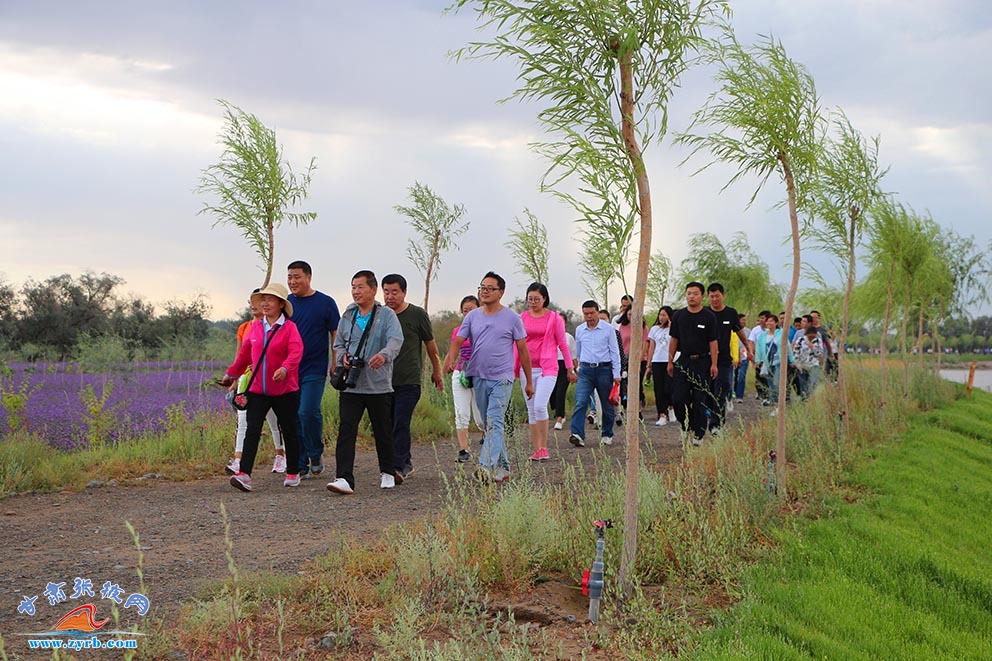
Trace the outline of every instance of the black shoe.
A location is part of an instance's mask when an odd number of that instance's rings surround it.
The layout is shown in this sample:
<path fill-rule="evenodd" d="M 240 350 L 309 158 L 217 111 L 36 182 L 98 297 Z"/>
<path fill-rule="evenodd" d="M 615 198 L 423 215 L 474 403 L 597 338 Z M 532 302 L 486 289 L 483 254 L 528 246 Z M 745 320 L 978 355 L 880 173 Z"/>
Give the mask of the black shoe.
<path fill-rule="evenodd" d="M 479 444 L 480 446 L 484 445 L 485 439 L 484 437 L 479 440 Z"/>
<path fill-rule="evenodd" d="M 576 447 L 585 447 L 585 444 L 583 438 L 577 434 L 571 434 L 569 438 L 569 442 Z"/>
<path fill-rule="evenodd" d="M 471 453 L 467 450 L 459 450 L 456 461 L 458 463 L 467 463 L 471 461 Z"/>
<path fill-rule="evenodd" d="M 396 471 L 396 473 L 402 476 L 402 480 L 408 478 L 415 470 L 411 462 L 407 462 L 403 468 Z"/>

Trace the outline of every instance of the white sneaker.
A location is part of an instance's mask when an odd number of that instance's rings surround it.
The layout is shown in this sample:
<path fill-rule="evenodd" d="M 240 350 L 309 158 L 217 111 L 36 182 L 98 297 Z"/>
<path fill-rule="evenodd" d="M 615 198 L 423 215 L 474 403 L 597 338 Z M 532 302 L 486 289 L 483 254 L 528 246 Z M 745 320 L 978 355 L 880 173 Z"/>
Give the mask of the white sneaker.
<path fill-rule="evenodd" d="M 693 438 L 692 443 L 692 445 L 696 447 L 700 447 L 703 443 L 702 439 L 697 438 Z"/>
<path fill-rule="evenodd" d="M 603 436 L 601 439 L 601 444 L 609 446 L 612 445 L 613 441 L 613 437 L 607 436 Z"/>
<path fill-rule="evenodd" d="M 670 410 L 668 414 L 668 421 L 672 423 L 678 422 L 675 414 L 674 411 Z"/>
<path fill-rule="evenodd" d="M 561 421 L 556 421 L 554 425 L 554 429 L 557 430 L 562 430 L 563 428 L 563 422 Z"/>
<path fill-rule="evenodd" d="M 327 489 L 334 492 L 346 495 L 354 494 L 354 490 L 345 478 L 338 478 L 327 484 Z"/>
<path fill-rule="evenodd" d="M 727 399 L 726 409 L 728 413 L 732 413 L 734 410 L 734 400 L 732 399 Z"/>
<path fill-rule="evenodd" d="M 569 438 L 569 442 L 576 447 L 585 447 L 584 440 L 580 435 L 575 434 L 571 434 Z"/>
<path fill-rule="evenodd" d="M 769 415 L 770 417 L 774 417 L 777 416 L 777 408 L 770 410 Z"/>
<path fill-rule="evenodd" d="M 283 484 L 286 487 L 298 487 L 301 483 L 301 479 L 299 474 L 287 474 Z"/>
<path fill-rule="evenodd" d="M 661 427 L 667 425 L 668 421 L 666 417 L 661 417 L 656 421 L 655 426 Z"/>
<path fill-rule="evenodd" d="M 394 475 L 387 473 L 381 473 L 380 488 L 385 489 L 390 489 L 394 488 L 396 484 Z"/>
<path fill-rule="evenodd" d="M 230 475 L 235 475 L 240 472 L 240 458 L 233 458 L 225 467 L 225 472 Z"/>
<path fill-rule="evenodd" d="M 274 473 L 285 473 L 287 468 L 286 459 L 285 455 L 280 455 L 276 454 L 274 460 L 272 471 Z"/>

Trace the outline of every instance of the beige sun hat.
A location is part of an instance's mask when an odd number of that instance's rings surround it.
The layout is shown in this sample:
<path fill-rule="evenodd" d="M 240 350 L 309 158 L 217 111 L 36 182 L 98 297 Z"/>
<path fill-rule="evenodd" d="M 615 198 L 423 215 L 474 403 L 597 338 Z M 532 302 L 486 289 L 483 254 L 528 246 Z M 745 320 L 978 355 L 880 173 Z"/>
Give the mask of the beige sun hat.
<path fill-rule="evenodd" d="M 284 301 L 285 305 L 284 313 L 287 318 L 291 318 L 293 314 L 293 308 L 292 304 L 288 299 L 289 293 L 287 287 L 280 283 L 270 283 L 267 287 L 257 290 L 250 295 L 251 302 L 258 305 L 260 297 L 265 294 L 275 296 Z"/>

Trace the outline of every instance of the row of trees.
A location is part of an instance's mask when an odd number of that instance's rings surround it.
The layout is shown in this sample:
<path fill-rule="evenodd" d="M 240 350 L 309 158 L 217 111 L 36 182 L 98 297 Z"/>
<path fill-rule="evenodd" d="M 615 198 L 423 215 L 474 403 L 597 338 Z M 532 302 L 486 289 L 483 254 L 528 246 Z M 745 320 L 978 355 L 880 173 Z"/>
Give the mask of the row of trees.
<path fill-rule="evenodd" d="M 119 339 L 128 352 L 152 356 L 165 345 L 180 340 L 184 342 L 202 342 L 207 339 L 211 324 L 204 318 L 211 308 L 203 297 L 197 297 L 190 301 L 175 300 L 164 303 L 160 314 L 152 303 L 134 295 L 121 295 L 119 291 L 125 280 L 112 274 L 87 272 L 77 277 L 67 274 L 53 276 L 43 281 L 27 280 L 20 289 L 5 280 L 0 280 L 0 350 L 16 352 L 25 359 L 50 359 L 59 360 L 75 358 L 80 345 L 95 338 L 111 335 Z"/>
<path fill-rule="evenodd" d="M 492 35 L 455 53 L 458 58 L 511 58 L 520 68 L 513 97 L 541 104 L 537 117 L 548 133 L 532 146 L 551 163 L 540 185 L 575 211 L 586 240 L 583 264 L 586 286 L 605 301 L 609 283 L 618 278 L 627 292 L 631 248 L 636 245 L 632 324 L 641 325 L 645 304 L 664 301 L 672 266 L 663 254 L 651 252 L 652 201 L 644 151 L 667 134 L 667 107 L 683 73 L 695 61 L 713 64 L 718 88 L 676 140 L 714 163 L 725 163 L 736 170 L 726 185 L 757 180 L 752 203 L 769 180 L 778 180 L 789 223 L 793 269 L 783 305 L 789 320 L 799 293 L 802 241 L 833 256 L 842 275 L 840 315 L 841 342 L 845 342 L 855 299 L 858 257 L 865 233 L 872 237 L 868 247 L 871 272 L 860 288 L 885 290 L 884 342 L 890 323 L 899 322 L 905 352 L 910 321 L 915 321 L 919 339 L 928 321 L 935 327 L 965 301 L 984 299 L 988 265 L 973 241 L 934 229 L 936 225 L 884 194 L 880 183 L 886 171 L 878 165 L 878 138 L 866 140 L 841 111 L 824 111 L 810 72 L 789 57 L 781 43 L 765 37 L 751 47 L 739 43 L 729 24 L 730 6 L 721 0 L 636 0 L 612 4 L 551 0 L 539 3 L 504 0 L 456 0 L 452 10 L 470 7 Z M 707 251 L 713 237 L 702 237 L 683 273 L 706 271 L 737 291 L 740 306 L 757 306 L 776 294 L 759 263 L 740 236 L 718 250 Z M 424 272 L 427 295 L 444 245 L 464 230 L 460 210 L 435 214 L 448 225 L 425 223 L 421 211 L 437 200 L 425 196 L 418 205 L 419 183 L 410 191 L 415 205 L 399 208 L 423 240 L 410 243 L 410 259 Z M 631 380 L 627 421 L 625 535 L 619 579 L 629 589 L 636 554 L 639 456 L 636 380 Z M 525 272 L 548 277 L 534 262 L 542 256 L 533 249 L 540 227 L 529 213 L 526 221 L 518 221 L 509 247 Z M 786 494 L 785 379 L 781 379 L 777 439 L 779 490 Z M 292 204 L 303 198 L 286 165 L 277 203 Z M 271 248 L 272 203 L 260 195 L 246 199 L 268 224 Z M 235 218 L 242 208 L 207 207 L 221 218 Z M 840 369 L 841 420 L 846 412 L 843 360 Z M 633 334 L 631 353 L 641 353 L 641 335 Z M 275 164 L 282 162 L 278 150 L 267 150 Z M 242 176 L 248 168 L 215 173 Z M 216 186 L 212 190 L 223 197 L 226 189 Z M 244 231 L 251 241 L 260 233 Z M 713 39 L 703 32 L 716 27 Z M 208 170 L 204 190 L 211 190 Z"/>
<path fill-rule="evenodd" d="M 542 104 L 538 116 L 549 136 L 534 147 L 552 163 L 542 185 L 577 211 L 589 238 L 584 264 L 593 264 L 600 253 L 622 257 L 586 272 L 587 284 L 601 289 L 611 273 L 618 275 L 627 291 L 625 249 L 638 236 L 632 324 L 640 325 L 653 261 L 659 266 L 653 279 L 661 284 L 671 269 L 651 254 L 652 203 L 643 149 L 666 134 L 668 103 L 682 73 L 695 60 L 715 66 L 717 89 L 677 140 L 710 160 L 735 169 L 727 184 L 757 180 L 752 203 L 770 179 L 779 182 L 791 236 L 792 276 L 785 295 L 786 319 L 791 319 L 799 290 L 803 240 L 833 256 L 844 278 L 840 309 L 842 343 L 846 338 L 862 236 L 868 231 L 884 259 L 872 257 L 873 273 L 888 266 L 885 326 L 901 311 L 902 338 L 914 310 L 921 334 L 926 316 L 941 319 L 972 291 L 981 290 L 982 258 L 966 241 L 929 234 L 932 259 L 915 254 L 908 245 L 880 244 L 874 238 L 888 234 L 886 218 L 904 209 L 880 188 L 885 171 L 878 166 L 878 139 L 865 140 L 841 111 L 824 111 L 810 72 L 789 57 L 781 43 L 765 37 L 752 46 L 740 45 L 729 24 L 730 8 L 726 2 L 702 0 L 640 0 L 608 5 L 557 0 L 535 3 L 500 0 L 459 0 L 454 7 L 474 9 L 482 27 L 496 33 L 459 51 L 461 57 L 509 58 L 518 64 L 520 85 L 512 96 Z M 637 543 L 638 439 L 636 383 L 632 379 L 627 430 L 627 483 L 620 582 L 629 591 Z M 704 252 L 705 245 L 693 246 L 700 270 L 687 263 L 685 271 L 719 273 L 717 278 L 748 293 L 759 270 L 736 237 L 729 247 L 739 253 L 726 270 L 727 250 Z M 777 439 L 779 493 L 786 494 L 785 400 L 786 379 L 781 379 Z M 578 180 L 580 197 L 559 186 L 565 180 Z M 765 290 L 741 305 L 751 305 L 773 294 Z M 717 25 L 720 34 L 709 40 L 702 32 Z M 634 333 L 631 352 L 639 353 L 640 335 Z M 843 399 L 845 391 L 842 366 L 839 387 Z M 783 333 L 781 356 L 786 354 L 787 335 Z M 841 420 L 848 406 L 842 399 Z"/>

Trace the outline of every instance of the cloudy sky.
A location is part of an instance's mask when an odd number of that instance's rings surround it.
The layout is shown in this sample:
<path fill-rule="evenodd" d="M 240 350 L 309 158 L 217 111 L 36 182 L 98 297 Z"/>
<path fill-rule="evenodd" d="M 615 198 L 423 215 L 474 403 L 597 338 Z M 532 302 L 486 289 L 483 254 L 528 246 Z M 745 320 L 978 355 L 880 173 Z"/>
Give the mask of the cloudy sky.
<path fill-rule="evenodd" d="M 452 309 L 489 268 L 506 275 L 510 298 L 522 295 L 526 284 L 503 245 L 508 227 L 526 206 L 547 225 L 551 240 L 550 289 L 561 305 L 576 308 L 584 296 L 576 264 L 580 246 L 572 211 L 537 190 L 545 165 L 526 145 L 541 136 L 534 106 L 494 103 L 515 89 L 513 63 L 453 62 L 445 54 L 477 37 L 472 14 L 441 15 L 447 0 L 136 2 L 0 0 L 0 275 L 16 284 L 65 272 L 106 271 L 126 278 L 125 288 L 157 303 L 207 294 L 214 318 L 230 318 L 261 279 L 258 259 L 232 227 L 216 227 L 198 212 L 205 199 L 193 193 L 201 170 L 219 157 L 220 97 L 241 106 L 275 128 L 289 160 L 300 169 L 314 155 L 318 165 L 306 209 L 319 214 L 315 225 L 282 229 L 277 236 L 277 278 L 291 259 L 307 259 L 315 268 L 315 287 L 349 301 L 349 276 L 360 268 L 407 274 L 412 301 L 422 299 L 424 283 L 404 255 L 411 232 L 394 210 L 415 180 L 467 207 L 470 226 L 457 252 L 445 256 L 432 296 L 431 310 Z M 883 186 L 904 202 L 986 245 L 991 237 L 992 75 L 992 14 L 977 0 L 742 0 L 733 3 L 735 28 L 741 41 L 771 33 L 812 72 L 825 107 L 842 107 L 862 133 L 882 135 L 881 159 L 892 168 Z M 782 194 L 775 184 L 748 210 L 752 181 L 719 194 L 729 172 L 716 168 L 692 178 L 692 167 L 677 168 L 685 153 L 665 143 L 654 145 L 649 156 L 655 214 L 654 246 L 679 264 L 690 233 L 744 231 L 780 281 L 786 280 L 788 218 L 773 207 Z M 691 71 L 672 104 L 671 128 L 679 131 L 713 87 L 709 71 Z"/>

